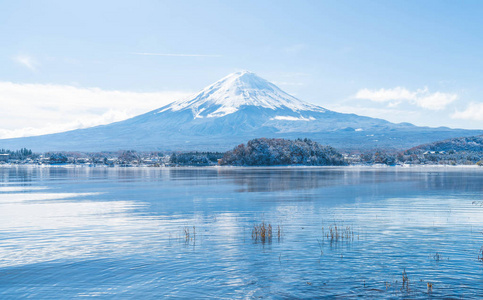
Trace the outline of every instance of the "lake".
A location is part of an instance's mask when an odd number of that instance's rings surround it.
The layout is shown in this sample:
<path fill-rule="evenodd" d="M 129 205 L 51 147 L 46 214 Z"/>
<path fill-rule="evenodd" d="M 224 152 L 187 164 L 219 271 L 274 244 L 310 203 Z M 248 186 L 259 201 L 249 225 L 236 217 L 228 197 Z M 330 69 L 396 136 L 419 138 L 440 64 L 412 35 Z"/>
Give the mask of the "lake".
<path fill-rule="evenodd" d="M 483 168 L 357 168 L 353 167 L 207 168 L 117 168 L 0 166 L 0 298 L 66 299 L 91 297 L 119 299 L 202 298 L 234 299 L 239 298 L 402 298 L 480 298 L 483 294 L 483 262 L 478 259 L 483 245 Z"/>

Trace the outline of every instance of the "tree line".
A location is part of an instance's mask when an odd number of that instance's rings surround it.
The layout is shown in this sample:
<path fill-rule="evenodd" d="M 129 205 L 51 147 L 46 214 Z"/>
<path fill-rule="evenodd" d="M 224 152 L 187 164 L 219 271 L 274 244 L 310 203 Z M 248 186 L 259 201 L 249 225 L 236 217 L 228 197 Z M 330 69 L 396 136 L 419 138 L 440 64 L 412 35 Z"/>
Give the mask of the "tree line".
<path fill-rule="evenodd" d="M 416 147 L 403 151 L 394 151 L 382 149 L 377 149 L 360 153 L 350 153 L 343 155 L 335 149 L 329 146 L 325 146 L 306 138 L 293 140 L 276 138 L 257 138 L 249 141 L 245 144 L 241 144 L 226 152 L 139 152 L 132 150 L 112 152 L 97 152 L 93 153 L 71 152 L 48 152 L 41 155 L 24 148 L 17 150 L 0 149 L 0 154 L 8 154 L 9 161 L 13 163 L 26 163 L 59 164 L 70 163 L 74 164 L 85 163 L 96 165 L 122 165 L 185 166 L 204 166 L 217 165 L 250 166 L 301 165 L 316 166 L 367 165 L 382 164 L 386 165 L 409 164 L 418 165 L 422 164 L 433 165 L 441 164 L 448 165 L 483 165 L 483 154 L 482 141 L 466 138 L 455 139 Z"/>
<path fill-rule="evenodd" d="M 329 146 L 324 146 L 309 139 L 298 139 L 294 140 L 269 138 L 259 138 L 248 141 L 246 145 L 242 144 L 230 151 L 226 152 L 220 161 L 220 165 L 251 166 L 264 166 L 287 165 L 306 165 L 317 166 L 334 165 L 338 166 L 347 164 L 342 155 L 335 149 Z"/>

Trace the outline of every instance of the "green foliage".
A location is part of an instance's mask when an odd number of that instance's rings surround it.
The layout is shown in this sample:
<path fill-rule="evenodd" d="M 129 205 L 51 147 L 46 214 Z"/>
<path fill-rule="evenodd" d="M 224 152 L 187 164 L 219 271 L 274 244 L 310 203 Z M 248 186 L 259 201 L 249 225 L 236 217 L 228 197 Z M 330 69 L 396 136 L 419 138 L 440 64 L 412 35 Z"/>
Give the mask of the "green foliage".
<path fill-rule="evenodd" d="M 34 156 L 32 150 L 26 148 L 22 148 L 22 149 L 14 151 L 13 151 L 6 149 L 0 149 L 0 154 L 9 154 L 9 158 L 12 159 L 16 159 L 21 160 Z"/>
<path fill-rule="evenodd" d="M 242 144 L 234 149 L 225 153 L 220 162 L 223 165 L 256 166 L 291 165 L 315 165 L 319 166 L 328 165 L 345 165 L 347 164 L 342 155 L 333 148 L 329 146 L 323 146 L 316 142 L 306 139 L 289 140 L 283 139 L 274 139 L 260 138 L 251 140 L 246 145 Z"/>
<path fill-rule="evenodd" d="M 173 153 L 170 157 L 170 163 L 177 165 L 203 166 L 214 165 L 218 163 L 218 159 L 222 158 L 224 154 L 219 152 L 189 152 L 185 153 Z"/>
<path fill-rule="evenodd" d="M 132 162 L 132 161 L 139 160 L 140 157 L 136 151 L 132 150 L 128 150 L 128 151 L 122 151 L 118 157 L 120 163 L 123 164 L 128 164 Z"/>
<path fill-rule="evenodd" d="M 64 153 L 58 152 L 54 152 L 56 153 L 47 153 L 46 156 L 49 157 L 50 163 L 55 164 L 60 164 L 67 163 L 68 159 L 66 155 Z"/>

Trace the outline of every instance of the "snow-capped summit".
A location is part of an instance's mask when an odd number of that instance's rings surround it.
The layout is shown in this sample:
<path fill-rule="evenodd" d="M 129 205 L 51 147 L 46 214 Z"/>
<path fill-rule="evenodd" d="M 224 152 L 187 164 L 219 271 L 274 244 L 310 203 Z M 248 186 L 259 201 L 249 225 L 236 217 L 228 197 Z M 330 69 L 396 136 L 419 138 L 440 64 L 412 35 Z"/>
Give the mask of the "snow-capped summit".
<path fill-rule="evenodd" d="M 0 140 L 0 147 L 10 149 L 30 148 L 34 151 L 101 151 L 133 149 L 138 150 L 206 150 L 223 151 L 254 138 L 264 137 L 273 138 L 308 138 L 343 149 L 356 149 L 388 147 L 395 149 L 403 149 L 430 142 L 458 136 L 483 134 L 483 131 L 472 131 L 443 128 L 417 127 L 407 123 L 396 124 L 383 120 L 351 114 L 345 114 L 332 111 L 302 101 L 286 93 L 273 84 L 250 72 L 244 71 L 231 74 L 212 84 L 186 100 L 174 102 L 156 110 L 116 123 L 54 134 L 4 140 Z"/>
<path fill-rule="evenodd" d="M 268 108 L 274 110 L 280 108 L 289 109 L 296 112 L 301 111 L 310 111 L 323 112 L 326 110 L 321 107 L 304 102 L 286 93 L 273 84 L 251 72 L 247 71 L 240 71 L 227 76 L 205 88 L 190 98 L 175 102 L 159 110 L 159 113 L 166 111 L 180 111 L 186 109 L 192 110 L 195 118 L 205 118 L 222 117 L 237 111 L 243 106 L 252 106 L 264 108 Z"/>

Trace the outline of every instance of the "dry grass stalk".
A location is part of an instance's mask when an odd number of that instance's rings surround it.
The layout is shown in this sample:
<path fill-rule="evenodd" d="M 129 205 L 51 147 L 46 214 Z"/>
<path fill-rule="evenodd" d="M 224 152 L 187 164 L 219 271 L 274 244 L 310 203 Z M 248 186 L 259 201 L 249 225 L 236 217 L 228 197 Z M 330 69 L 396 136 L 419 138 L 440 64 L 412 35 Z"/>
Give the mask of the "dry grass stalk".
<path fill-rule="evenodd" d="M 255 241 L 259 241 L 263 243 L 267 242 L 271 242 L 272 238 L 272 228 L 271 224 L 267 224 L 263 221 L 262 223 L 258 225 L 254 225 L 252 231 L 252 237 Z M 280 225 L 278 229 L 279 230 L 278 234 L 280 239 L 281 232 Z"/>
<path fill-rule="evenodd" d="M 185 242 L 188 243 L 191 241 L 195 241 L 196 237 L 196 227 L 194 226 L 192 226 L 192 232 L 191 229 L 189 226 L 185 226 L 183 229 L 184 237 Z"/>
<path fill-rule="evenodd" d="M 354 240 L 354 232 L 351 226 L 343 226 L 336 224 L 334 224 L 329 226 L 328 231 L 325 236 L 326 238 L 332 242 L 335 242 L 340 240 L 344 240 L 348 241 L 350 240 Z M 324 228 L 322 228 L 323 232 L 324 233 L 325 233 Z"/>
<path fill-rule="evenodd" d="M 405 270 L 404 268 L 402 275 L 402 280 L 403 282 L 402 289 L 406 288 L 407 291 L 409 291 L 409 279 Z"/>

